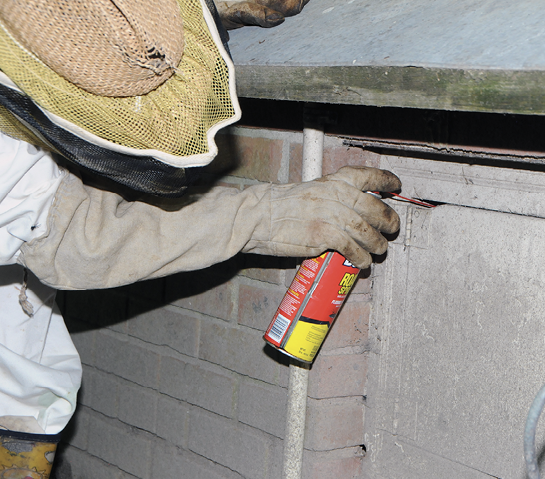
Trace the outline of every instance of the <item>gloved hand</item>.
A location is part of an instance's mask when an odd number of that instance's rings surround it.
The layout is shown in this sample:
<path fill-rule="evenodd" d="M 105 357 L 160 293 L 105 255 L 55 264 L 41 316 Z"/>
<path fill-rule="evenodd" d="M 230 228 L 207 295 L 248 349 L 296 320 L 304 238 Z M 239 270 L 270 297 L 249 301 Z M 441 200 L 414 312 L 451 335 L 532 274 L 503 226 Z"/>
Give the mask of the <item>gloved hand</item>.
<path fill-rule="evenodd" d="M 272 186 L 270 202 L 270 220 L 259 224 L 250 241 L 242 251 L 281 256 L 316 256 L 328 249 L 336 250 L 342 254 L 356 266 L 363 269 L 371 265 L 372 259 L 370 253 L 381 254 L 387 250 L 387 241 L 379 232 L 394 233 L 399 229 L 399 217 L 392 208 L 373 196 L 361 191 L 380 191 L 385 192 L 399 190 L 402 184 L 395 175 L 387 171 L 364 167 L 343 167 L 336 173 L 307 183 Z"/>
<path fill-rule="evenodd" d="M 329 249 L 337 250 L 358 267 L 365 268 L 371 264 L 371 253 L 381 254 L 387 249 L 387 242 L 380 232 L 393 233 L 399 228 L 399 219 L 396 213 L 382 201 L 362 191 L 393 191 L 401 188 L 400 180 L 390 172 L 373 168 L 343 167 L 336 173 L 311 182 L 285 185 L 259 184 L 241 191 L 227 187 L 216 187 L 203 194 L 189 194 L 176 204 L 170 204 L 169 210 L 140 201 L 127 201 L 115 193 L 87 186 L 75 175 L 67 174 L 58 190 L 48 216 L 48 231 L 42 236 L 22 245 L 18 262 L 29 268 L 43 283 L 58 289 L 90 289 L 114 287 L 156 277 L 203 268 L 226 260 L 241 251 L 271 255 L 305 257 L 316 256 Z"/>
<path fill-rule="evenodd" d="M 303 8 L 309 0 L 252 0 L 248 1 L 229 0 L 225 1 L 216 1 L 215 3 L 223 25 L 228 30 L 236 29 L 245 26 L 259 26 L 267 28 L 273 27 L 283 23 L 286 17 L 292 16 L 300 13 Z"/>

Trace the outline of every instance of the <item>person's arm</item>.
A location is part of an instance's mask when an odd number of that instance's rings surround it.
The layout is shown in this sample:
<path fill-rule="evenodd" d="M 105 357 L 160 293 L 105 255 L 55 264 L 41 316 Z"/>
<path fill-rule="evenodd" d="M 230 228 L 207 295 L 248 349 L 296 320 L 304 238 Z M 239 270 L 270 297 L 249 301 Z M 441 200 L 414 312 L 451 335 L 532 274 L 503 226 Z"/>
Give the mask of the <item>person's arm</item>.
<path fill-rule="evenodd" d="M 228 259 L 240 251 L 281 256 L 311 256 L 320 254 L 327 249 L 336 249 L 358 267 L 367 267 L 371 261 L 370 253 L 384 253 L 388 244 L 379 231 L 392 233 L 398 229 L 399 220 L 395 212 L 381 201 L 360 190 L 394 191 L 400 188 L 400 181 L 392 174 L 378 169 L 345 167 L 335 174 L 307 183 L 280 185 L 265 184 L 253 186 L 241 191 L 230 188 L 215 188 L 196 198 L 189 196 L 173 212 L 142 202 L 128 202 L 117 194 L 84 185 L 78 177 L 69 174 L 59 189 L 49 215 L 47 233 L 22 246 L 19 262 L 30 269 L 46 284 L 59 289 L 88 289 L 113 287 L 183 271 L 200 269 Z"/>

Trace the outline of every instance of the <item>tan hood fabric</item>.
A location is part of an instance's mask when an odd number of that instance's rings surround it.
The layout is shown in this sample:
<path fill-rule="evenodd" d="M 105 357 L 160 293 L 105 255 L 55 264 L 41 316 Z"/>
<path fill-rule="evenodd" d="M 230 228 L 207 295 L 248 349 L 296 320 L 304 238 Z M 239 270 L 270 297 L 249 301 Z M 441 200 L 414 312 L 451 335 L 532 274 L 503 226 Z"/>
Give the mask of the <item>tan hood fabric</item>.
<path fill-rule="evenodd" d="M 181 59 L 183 51 L 183 23 L 178 5 L 172 0 L 155 0 L 151 9 L 148 1 L 141 0 L 32 0 L 11 0 L 0 3 L 0 15 L 6 28 L 19 43 L 51 69 L 70 82 L 93 94 L 109 96 L 134 96 L 147 94 L 164 82 L 173 74 Z"/>
<path fill-rule="evenodd" d="M 138 0 L 82 2 L 75 1 L 22 0 L 13 2 L 0 2 L 0 70 L 57 125 L 90 143 L 121 154 L 151 157 L 176 168 L 207 165 L 218 152 L 213 138 L 219 129 L 238 120 L 240 112 L 236 98 L 233 65 L 221 41 L 210 12 L 201 0 L 171 0 L 171 6 L 159 12 L 169 0 L 151 4 Z M 33 8 L 44 10 L 44 16 L 56 17 L 50 27 L 54 32 L 58 24 L 63 25 L 65 33 L 53 37 L 58 41 L 57 50 L 63 51 L 70 61 L 48 54 L 48 46 L 36 37 L 37 21 Z M 112 82 L 131 96 L 108 96 L 91 92 L 93 85 L 83 85 L 87 69 L 96 77 L 106 78 L 103 69 L 115 69 L 117 65 L 119 71 Z M 131 94 L 132 83 L 121 73 L 143 78 L 134 82 L 143 86 L 150 79 L 161 84 L 144 94 Z M 95 53 L 94 48 L 114 50 L 111 60 Z M 153 10 L 150 18 L 142 19 L 141 9 Z M 96 29 L 86 42 L 86 26 Z M 96 23 L 106 24 L 103 39 Z M 83 58 L 81 71 L 74 66 Z M 57 15 L 66 9 L 71 15 Z M 95 87 L 107 88 L 97 81 Z M 30 27 L 26 27 L 26 18 L 30 18 Z M 86 18 L 75 21 L 80 14 Z"/>

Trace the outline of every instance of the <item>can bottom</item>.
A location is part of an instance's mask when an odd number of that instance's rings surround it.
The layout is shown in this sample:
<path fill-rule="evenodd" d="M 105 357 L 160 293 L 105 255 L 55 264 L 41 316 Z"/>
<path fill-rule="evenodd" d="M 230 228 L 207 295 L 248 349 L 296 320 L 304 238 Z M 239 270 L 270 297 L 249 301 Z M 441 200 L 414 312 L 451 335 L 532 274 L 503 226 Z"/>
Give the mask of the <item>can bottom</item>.
<path fill-rule="evenodd" d="M 283 349 L 273 344 L 266 340 L 265 340 L 267 344 L 285 355 L 302 363 L 307 364 L 312 364 L 313 361 L 308 361 L 297 357 L 289 353 Z"/>

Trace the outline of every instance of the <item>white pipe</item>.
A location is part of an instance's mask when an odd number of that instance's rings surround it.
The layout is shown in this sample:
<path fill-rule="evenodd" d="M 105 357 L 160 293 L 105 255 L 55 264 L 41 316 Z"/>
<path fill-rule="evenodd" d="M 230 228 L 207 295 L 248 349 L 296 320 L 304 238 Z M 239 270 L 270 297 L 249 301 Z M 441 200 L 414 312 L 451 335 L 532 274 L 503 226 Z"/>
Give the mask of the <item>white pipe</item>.
<path fill-rule="evenodd" d="M 293 361 L 290 365 L 290 370 L 288 390 L 288 402 L 284 446 L 283 479 L 300 479 L 302 475 L 302 470 L 307 399 L 308 393 L 308 380 L 309 370 L 307 366 Z M 323 129 L 303 128 L 303 148 L 302 181 L 311 181 L 322 176 L 324 133 Z"/>
<path fill-rule="evenodd" d="M 304 128 L 303 133 L 303 150 L 302 173 L 302 181 L 304 182 L 313 180 L 322 176 L 323 162 L 324 129 Z"/>

